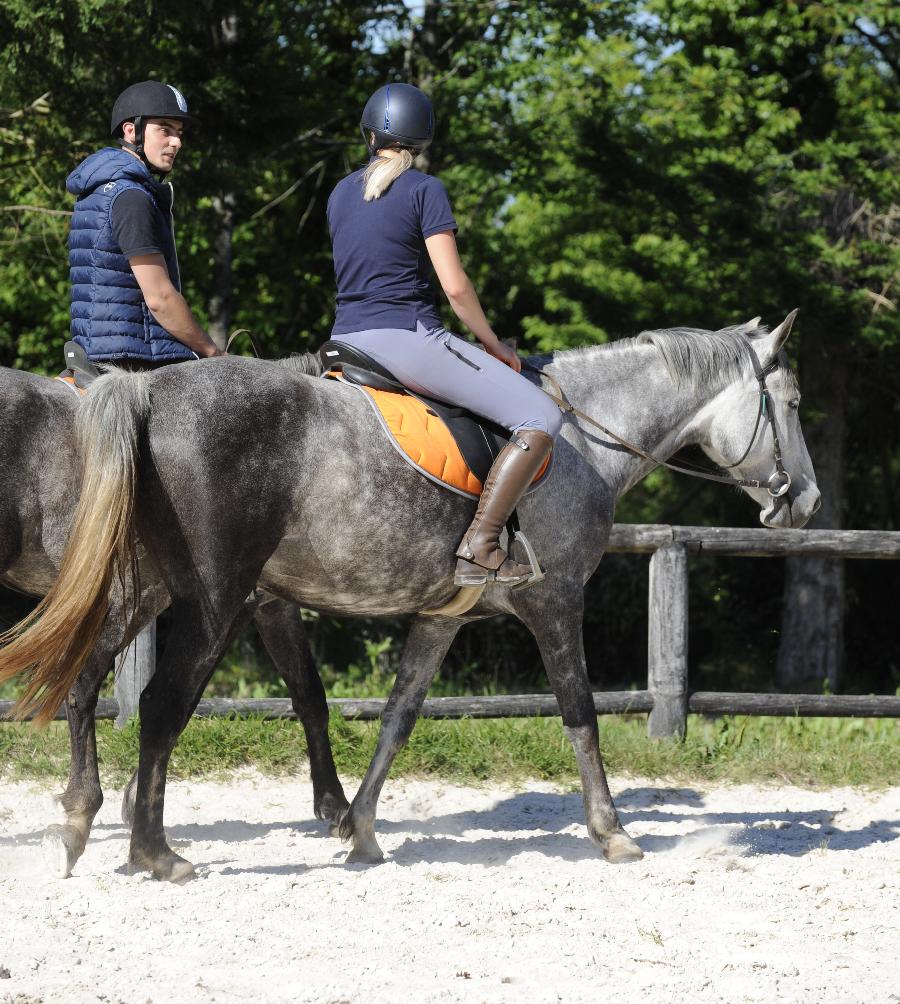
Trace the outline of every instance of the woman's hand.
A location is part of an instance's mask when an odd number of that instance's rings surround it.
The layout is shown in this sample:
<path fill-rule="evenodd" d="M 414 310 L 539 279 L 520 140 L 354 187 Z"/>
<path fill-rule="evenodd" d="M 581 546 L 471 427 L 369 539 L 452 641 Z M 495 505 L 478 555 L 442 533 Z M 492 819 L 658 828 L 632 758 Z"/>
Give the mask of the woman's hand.
<path fill-rule="evenodd" d="M 487 352 L 507 365 L 517 373 L 521 373 L 522 363 L 516 351 L 499 340 L 487 321 L 475 291 L 460 262 L 455 237 L 451 230 L 434 234 L 424 239 L 434 270 L 455 314 L 482 344 Z"/>
<path fill-rule="evenodd" d="M 486 349 L 490 354 L 507 365 L 517 373 L 521 373 L 522 367 L 521 359 L 515 349 L 498 339 L 494 345 Z"/>

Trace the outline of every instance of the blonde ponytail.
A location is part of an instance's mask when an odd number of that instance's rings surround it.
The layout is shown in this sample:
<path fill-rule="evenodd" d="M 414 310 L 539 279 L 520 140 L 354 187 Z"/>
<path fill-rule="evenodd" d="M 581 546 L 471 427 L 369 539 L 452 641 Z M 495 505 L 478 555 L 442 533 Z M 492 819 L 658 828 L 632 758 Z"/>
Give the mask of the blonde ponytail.
<path fill-rule="evenodd" d="M 364 201 L 371 201 L 380 197 L 387 191 L 395 180 L 413 166 L 413 154 L 410 150 L 401 148 L 397 157 L 375 157 L 366 168 L 363 175 L 364 186 Z"/>

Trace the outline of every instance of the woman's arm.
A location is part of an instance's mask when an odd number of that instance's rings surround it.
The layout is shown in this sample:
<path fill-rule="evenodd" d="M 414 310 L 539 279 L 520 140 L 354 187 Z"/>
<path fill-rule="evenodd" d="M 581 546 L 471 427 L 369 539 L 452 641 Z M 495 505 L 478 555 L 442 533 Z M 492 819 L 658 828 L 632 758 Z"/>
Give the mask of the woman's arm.
<path fill-rule="evenodd" d="M 514 350 L 500 341 L 488 323 L 474 288 L 463 268 L 459 257 L 455 236 L 451 230 L 426 237 L 425 243 L 435 272 L 442 288 L 455 314 L 483 345 L 486 351 L 511 367 L 517 372 L 521 372 L 521 361 Z"/>

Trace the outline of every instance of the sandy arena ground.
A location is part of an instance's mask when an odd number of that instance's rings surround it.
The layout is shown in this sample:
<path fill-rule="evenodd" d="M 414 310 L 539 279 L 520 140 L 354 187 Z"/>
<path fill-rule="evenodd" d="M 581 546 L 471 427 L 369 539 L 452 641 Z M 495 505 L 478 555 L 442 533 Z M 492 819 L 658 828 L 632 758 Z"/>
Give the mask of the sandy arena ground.
<path fill-rule="evenodd" d="M 428 781 L 387 781 L 377 833 L 389 860 L 379 867 L 343 866 L 346 848 L 311 817 L 311 787 L 302 779 L 271 780 L 246 772 L 225 783 L 172 783 L 165 813 L 173 845 L 198 866 L 198 878 L 181 888 L 126 872 L 127 834 L 118 819 L 119 792 L 109 792 L 86 852 L 69 880 L 48 879 L 39 850 L 43 827 L 62 817 L 49 792 L 21 784 L 0 784 L 0 1004 L 51 1002 L 368 1002 L 729 1002 L 856 1002 L 892 1004 L 900 998 L 900 788 L 876 795 L 848 789 L 815 791 L 760 787 L 673 788 L 661 783 L 612 779 L 623 822 L 647 854 L 641 863 L 615 867 L 598 859 L 583 826 L 580 796 L 535 782 L 522 789 L 466 788 Z"/>

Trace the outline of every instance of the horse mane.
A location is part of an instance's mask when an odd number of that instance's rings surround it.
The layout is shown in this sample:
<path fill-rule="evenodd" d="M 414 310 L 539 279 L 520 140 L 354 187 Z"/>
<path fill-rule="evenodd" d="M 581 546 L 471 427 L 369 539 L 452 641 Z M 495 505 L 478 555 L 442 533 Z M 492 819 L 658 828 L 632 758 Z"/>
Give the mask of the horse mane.
<path fill-rule="evenodd" d="M 712 389 L 722 383 L 723 377 L 729 380 L 740 378 L 752 365 L 749 335 L 765 335 L 769 330 L 763 326 L 740 324 L 713 331 L 687 327 L 647 330 L 632 339 L 635 344 L 650 344 L 659 351 L 676 386 L 692 385 L 701 390 Z"/>
<path fill-rule="evenodd" d="M 738 379 L 753 370 L 752 343 L 769 333 L 769 328 L 756 320 L 715 330 L 678 326 L 670 328 L 645 330 L 636 336 L 618 339 L 608 343 L 543 354 L 529 358 L 530 366 L 540 370 L 552 363 L 571 356 L 573 363 L 585 355 L 625 352 L 644 346 L 651 346 L 658 351 L 676 387 L 696 387 L 700 392 L 713 391 L 722 386 L 724 380 Z M 796 379 L 782 350 L 778 354 L 777 366 L 791 386 L 796 387 Z"/>
<path fill-rule="evenodd" d="M 318 354 L 307 352 L 305 353 L 293 353 L 289 356 L 273 360 L 277 364 L 293 371 L 312 376 L 319 376 L 323 373 L 324 367 Z"/>

